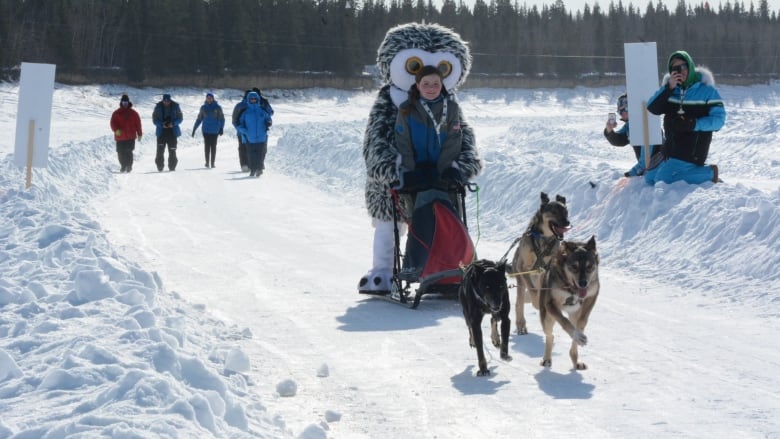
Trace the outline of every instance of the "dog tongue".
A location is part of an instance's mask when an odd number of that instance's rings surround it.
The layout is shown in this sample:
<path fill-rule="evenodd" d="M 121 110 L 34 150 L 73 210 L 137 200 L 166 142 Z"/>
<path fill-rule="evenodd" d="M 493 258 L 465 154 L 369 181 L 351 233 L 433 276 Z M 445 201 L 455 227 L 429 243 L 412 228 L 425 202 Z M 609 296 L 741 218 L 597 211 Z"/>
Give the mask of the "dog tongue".
<path fill-rule="evenodd" d="M 581 298 L 585 298 L 587 294 L 587 289 L 585 288 L 578 288 L 578 296 Z"/>
<path fill-rule="evenodd" d="M 570 227 L 564 227 L 556 226 L 556 230 L 559 235 L 559 236 L 563 237 L 564 236 L 566 232 L 570 230 Z"/>

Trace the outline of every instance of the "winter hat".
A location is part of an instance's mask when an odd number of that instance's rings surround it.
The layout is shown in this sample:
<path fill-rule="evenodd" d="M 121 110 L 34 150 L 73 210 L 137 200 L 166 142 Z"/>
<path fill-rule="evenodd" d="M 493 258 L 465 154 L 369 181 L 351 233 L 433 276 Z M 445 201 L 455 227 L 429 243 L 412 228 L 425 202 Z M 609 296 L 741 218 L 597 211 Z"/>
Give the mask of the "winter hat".
<path fill-rule="evenodd" d="M 163 100 L 166 101 L 164 100 L 170 101 L 171 99 L 171 95 L 166 93 L 166 94 L 163 95 Z"/>
<path fill-rule="evenodd" d="M 121 97 L 120 101 L 120 105 L 123 102 L 130 102 L 130 100 L 127 94 L 123 94 Z"/>
<path fill-rule="evenodd" d="M 701 74 L 695 70 L 695 65 L 693 60 L 691 56 L 685 51 L 679 50 L 681 51 L 676 51 L 670 55 L 667 65 L 667 69 L 670 74 L 672 73 L 671 68 L 674 59 L 678 59 L 686 62 L 688 69 L 688 75 L 683 87 L 686 88 L 701 80 Z"/>
<path fill-rule="evenodd" d="M 207 92 L 206 95 L 207 99 L 209 97 L 211 97 L 213 100 L 214 96 L 212 92 Z"/>

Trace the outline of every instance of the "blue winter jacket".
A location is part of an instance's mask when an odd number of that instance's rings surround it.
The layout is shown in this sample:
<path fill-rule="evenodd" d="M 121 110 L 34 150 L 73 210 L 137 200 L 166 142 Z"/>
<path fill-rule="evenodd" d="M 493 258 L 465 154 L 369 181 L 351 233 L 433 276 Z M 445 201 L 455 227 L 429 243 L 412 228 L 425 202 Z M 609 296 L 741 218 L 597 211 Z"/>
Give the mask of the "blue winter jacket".
<path fill-rule="evenodd" d="M 203 134 L 218 134 L 224 129 L 225 119 L 221 106 L 214 100 L 209 104 L 205 104 L 201 106 L 199 113 L 192 131 L 194 133 L 201 124 L 201 122 L 203 126 L 202 130 Z"/>
<path fill-rule="evenodd" d="M 156 127 L 156 137 L 161 137 L 163 130 L 163 123 L 166 118 L 169 117 L 174 126 L 174 133 L 176 137 L 182 136 L 180 126 L 183 120 L 183 116 L 178 103 L 174 101 L 170 101 L 167 111 L 162 101 L 157 103 L 153 112 L 153 122 Z"/>
<path fill-rule="evenodd" d="M 686 56 L 688 63 L 689 79 L 685 88 L 679 86 L 672 90 L 668 88 L 669 74 L 665 75 L 661 86 L 649 100 L 646 106 L 650 112 L 657 115 L 665 115 L 663 120 L 665 136 L 663 155 L 699 165 L 703 165 L 707 158 L 713 133 L 723 127 L 726 117 L 726 113 L 721 96 L 714 87 L 714 77 L 708 69 L 694 66 L 690 58 Z M 695 120 L 693 131 L 677 131 L 674 122 L 681 117 L 687 120 Z"/>
<path fill-rule="evenodd" d="M 241 115 L 239 124 L 237 130 L 246 143 L 267 143 L 267 137 L 268 127 L 272 121 L 271 115 L 263 109 L 260 103 L 260 97 L 256 92 L 252 92 L 247 95 L 247 107 Z M 251 101 L 253 97 L 257 99 L 256 103 Z"/>

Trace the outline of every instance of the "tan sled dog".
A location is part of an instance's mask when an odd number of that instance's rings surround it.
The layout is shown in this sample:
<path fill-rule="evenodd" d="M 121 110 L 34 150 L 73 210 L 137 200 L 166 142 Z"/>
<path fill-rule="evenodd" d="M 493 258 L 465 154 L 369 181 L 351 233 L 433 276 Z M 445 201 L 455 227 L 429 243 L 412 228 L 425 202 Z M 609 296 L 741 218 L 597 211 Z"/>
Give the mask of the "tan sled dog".
<path fill-rule="evenodd" d="M 516 328 L 518 334 L 527 334 L 526 320 L 524 316 L 524 303 L 531 303 L 538 309 L 538 300 L 544 271 L 549 265 L 551 260 L 558 252 L 565 233 L 570 227 L 565 197 L 556 194 L 556 201 L 550 202 L 548 195 L 542 191 L 541 196 L 541 205 L 530 222 L 527 229 L 521 237 L 513 259 L 512 268 L 516 281 L 517 290 L 515 307 L 516 317 Z"/>
<path fill-rule="evenodd" d="M 559 253 L 553 260 L 544 278 L 540 299 L 540 318 L 545 336 L 545 349 L 541 366 L 551 367 L 551 355 L 553 344 L 553 328 L 556 321 L 570 335 L 572 342 L 569 353 L 574 368 L 578 370 L 588 369 L 586 364 L 578 361 L 578 346 L 585 346 L 588 341 L 584 331 L 598 296 L 600 286 L 598 274 L 599 257 L 596 247 L 595 235 L 586 242 L 564 242 Z"/>

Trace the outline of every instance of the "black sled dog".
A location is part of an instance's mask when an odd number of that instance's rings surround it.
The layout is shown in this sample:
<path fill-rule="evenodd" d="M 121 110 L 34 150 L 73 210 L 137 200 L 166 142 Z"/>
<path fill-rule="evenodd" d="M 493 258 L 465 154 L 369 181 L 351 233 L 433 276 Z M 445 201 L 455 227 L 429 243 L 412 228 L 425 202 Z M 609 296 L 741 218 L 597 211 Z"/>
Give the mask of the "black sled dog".
<path fill-rule="evenodd" d="M 596 302 L 600 287 L 598 272 L 599 256 L 597 252 L 595 236 L 592 236 L 588 242 L 564 242 L 558 255 L 553 259 L 550 267 L 545 275 L 541 292 L 539 309 L 541 322 L 545 336 L 545 346 L 543 359 L 541 365 L 545 367 L 551 367 L 551 355 L 553 344 L 553 328 L 556 321 L 568 333 L 572 340 L 569 354 L 574 368 L 578 370 L 588 369 L 586 364 L 578 360 L 578 346 L 585 346 L 588 341 L 584 331 Z"/>
<path fill-rule="evenodd" d="M 462 280 L 459 290 L 459 298 L 470 336 L 469 340 L 470 346 L 476 348 L 479 368 L 477 375 L 482 376 L 490 375 L 484 355 L 481 323 L 485 314 L 491 314 L 491 337 L 493 345 L 500 348 L 500 358 L 507 361 L 513 359 L 508 354 L 508 341 L 511 323 L 509 318 L 510 306 L 506 275 L 506 262 L 502 260 L 498 263 L 482 259 L 470 264 L 463 273 Z M 496 324 L 501 321 L 501 331 L 499 335 Z"/>
<path fill-rule="evenodd" d="M 526 320 L 524 314 L 524 303 L 532 303 L 538 310 L 539 296 L 543 275 L 543 271 L 547 269 L 552 259 L 558 254 L 565 232 L 570 229 L 570 225 L 565 197 L 556 194 L 555 200 L 551 201 L 546 193 L 541 192 L 541 204 L 524 233 L 519 239 L 519 244 L 513 259 L 512 269 L 515 274 L 517 294 L 515 306 L 517 334 L 527 334 Z"/>

